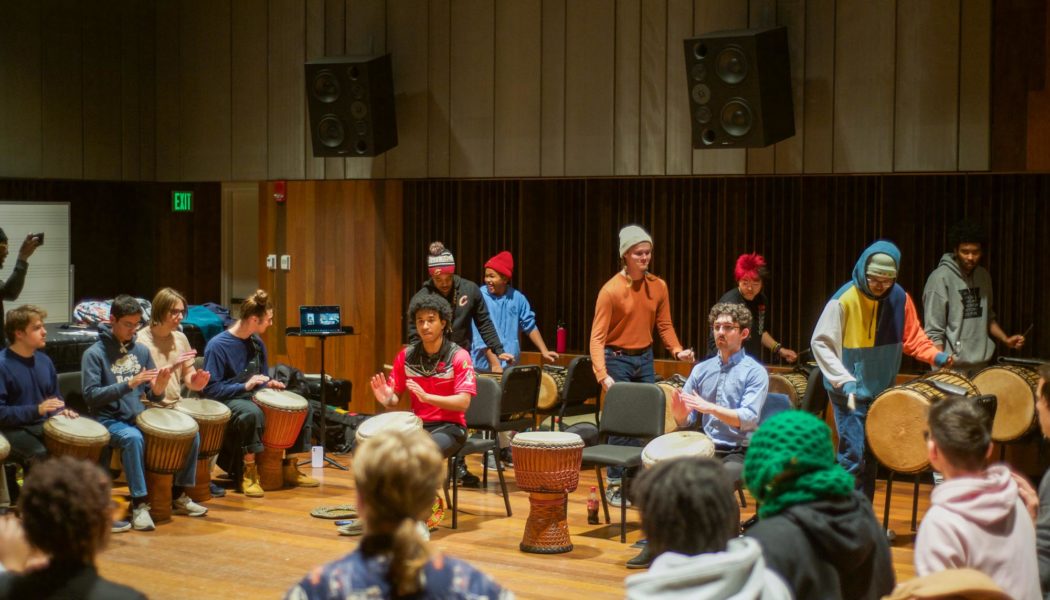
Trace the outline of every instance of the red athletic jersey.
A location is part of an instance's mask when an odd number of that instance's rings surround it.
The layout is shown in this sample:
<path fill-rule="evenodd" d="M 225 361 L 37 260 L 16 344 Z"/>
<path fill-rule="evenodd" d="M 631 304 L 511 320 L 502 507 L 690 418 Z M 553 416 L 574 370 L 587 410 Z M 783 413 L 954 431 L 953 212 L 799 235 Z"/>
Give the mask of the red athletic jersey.
<path fill-rule="evenodd" d="M 416 381 L 425 392 L 443 396 L 449 396 L 464 392 L 472 396 L 476 395 L 475 373 L 469 354 L 465 349 L 459 348 L 453 353 L 451 363 L 439 360 L 433 374 L 425 375 L 406 363 L 407 348 L 403 348 L 396 357 L 388 383 L 397 394 L 404 393 L 408 379 Z M 465 412 L 446 410 L 420 401 L 414 394 L 410 394 L 413 412 L 425 423 L 434 422 L 451 422 L 466 427 Z"/>

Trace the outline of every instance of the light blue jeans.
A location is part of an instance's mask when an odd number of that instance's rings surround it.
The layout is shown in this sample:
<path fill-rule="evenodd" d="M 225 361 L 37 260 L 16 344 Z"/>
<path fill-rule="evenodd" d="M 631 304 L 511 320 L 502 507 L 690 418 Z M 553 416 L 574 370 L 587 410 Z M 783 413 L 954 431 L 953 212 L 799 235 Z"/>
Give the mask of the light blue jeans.
<path fill-rule="evenodd" d="M 121 450 L 121 460 L 132 498 L 140 499 L 147 497 L 147 489 L 144 471 L 144 459 L 145 441 L 142 432 L 134 425 L 118 420 L 105 417 L 98 417 L 98 421 L 107 428 L 111 436 L 109 446 Z M 190 487 L 195 485 L 197 460 L 200 438 L 198 432 L 187 454 L 183 467 L 173 476 L 173 485 L 179 487 Z"/>

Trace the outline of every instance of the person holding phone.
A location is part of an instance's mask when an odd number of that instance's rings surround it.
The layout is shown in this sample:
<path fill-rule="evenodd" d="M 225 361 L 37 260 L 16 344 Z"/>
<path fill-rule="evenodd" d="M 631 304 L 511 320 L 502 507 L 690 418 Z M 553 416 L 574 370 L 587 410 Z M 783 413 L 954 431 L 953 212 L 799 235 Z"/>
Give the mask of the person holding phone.
<path fill-rule="evenodd" d="M 38 247 L 43 245 L 44 233 L 32 233 L 27 235 L 20 247 L 16 264 L 11 276 L 5 281 L 0 281 L 0 331 L 3 331 L 4 315 L 3 300 L 17 300 L 23 288 L 28 267 L 28 260 Z M 8 237 L 1 227 L 0 229 L 0 269 L 2 269 L 9 253 Z M 3 346 L 7 345 L 6 337 L 0 336 Z"/>

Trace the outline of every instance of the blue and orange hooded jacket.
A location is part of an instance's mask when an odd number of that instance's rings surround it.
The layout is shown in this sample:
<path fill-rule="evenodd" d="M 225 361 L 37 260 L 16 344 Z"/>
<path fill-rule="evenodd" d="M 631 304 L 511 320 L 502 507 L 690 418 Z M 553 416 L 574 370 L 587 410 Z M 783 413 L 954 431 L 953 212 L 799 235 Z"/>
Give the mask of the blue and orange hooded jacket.
<path fill-rule="evenodd" d="M 812 350 L 823 374 L 827 390 L 846 395 L 854 392 L 858 399 L 870 400 L 893 384 L 900 367 L 902 351 L 917 359 L 935 366 L 942 366 L 948 359 L 948 353 L 939 352 L 924 332 L 911 297 L 896 283 L 880 297 L 874 296 L 867 284 L 867 267 L 872 255 L 879 253 L 888 254 L 900 267 L 900 250 L 889 241 L 876 241 L 862 253 L 853 270 L 852 281 L 845 283 L 829 300 L 815 328 L 811 342 Z"/>

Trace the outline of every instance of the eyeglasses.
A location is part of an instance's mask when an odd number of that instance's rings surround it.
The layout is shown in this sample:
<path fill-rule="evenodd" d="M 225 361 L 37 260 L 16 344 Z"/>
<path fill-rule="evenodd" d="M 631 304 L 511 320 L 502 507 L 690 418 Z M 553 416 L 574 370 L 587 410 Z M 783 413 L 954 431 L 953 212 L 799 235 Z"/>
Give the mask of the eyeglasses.
<path fill-rule="evenodd" d="M 741 287 L 744 287 L 750 289 L 758 288 L 762 287 L 762 281 L 760 280 L 750 281 L 752 280 L 741 280 L 738 282 Z"/>
<path fill-rule="evenodd" d="M 739 330 L 741 326 L 730 324 L 714 324 L 712 327 L 713 331 L 717 332 L 722 331 L 726 331 L 726 332 L 734 330 Z"/>
<path fill-rule="evenodd" d="M 169 312 L 173 316 L 181 316 L 185 317 L 187 315 L 187 311 L 185 309 L 181 310 L 174 310 L 174 309 Z"/>
<path fill-rule="evenodd" d="M 874 287 L 886 287 L 894 285 L 895 279 L 893 278 L 875 278 L 871 276 L 867 276 L 866 279 L 869 286 Z"/>

